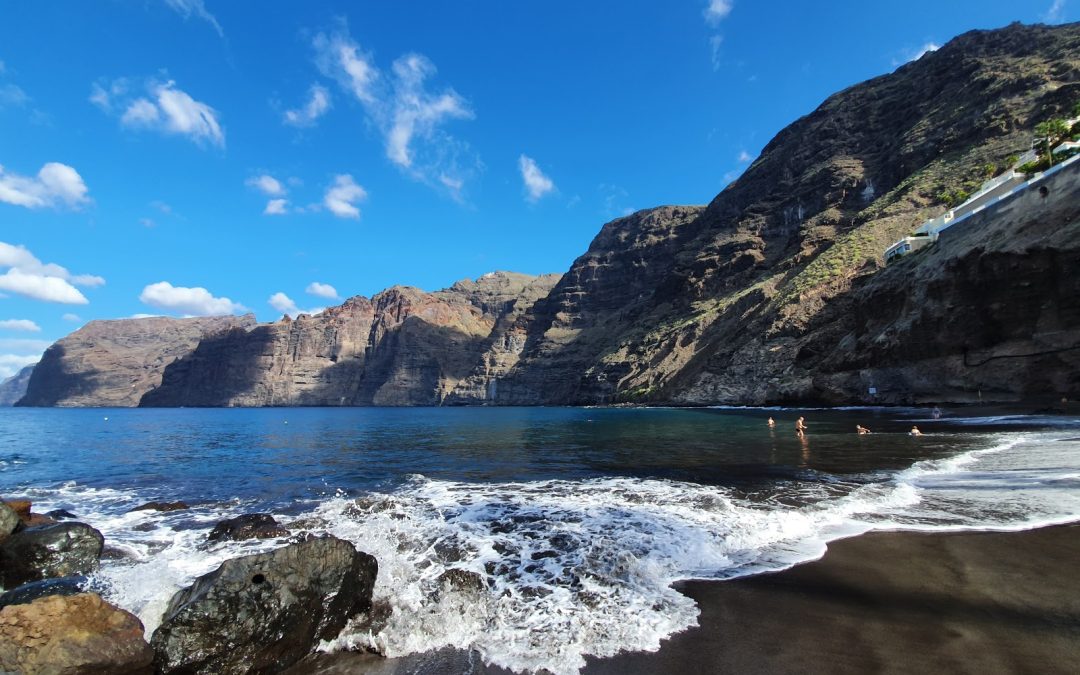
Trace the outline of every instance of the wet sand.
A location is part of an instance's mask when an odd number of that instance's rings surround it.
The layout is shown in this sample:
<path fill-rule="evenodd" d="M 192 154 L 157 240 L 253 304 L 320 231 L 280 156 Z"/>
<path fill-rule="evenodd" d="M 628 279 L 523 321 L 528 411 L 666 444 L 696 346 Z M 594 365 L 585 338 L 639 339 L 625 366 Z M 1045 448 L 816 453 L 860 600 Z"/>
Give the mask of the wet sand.
<path fill-rule="evenodd" d="M 701 609 L 700 626 L 670 637 L 655 653 L 628 653 L 605 659 L 590 659 L 585 675 L 736 673 L 979 673 L 1080 673 L 1080 524 L 1013 533 L 874 533 L 833 543 L 823 559 L 782 572 L 723 582 L 686 582 L 678 588 L 696 600 Z M 484 666 L 475 654 L 449 650 L 399 660 L 354 654 L 322 656 L 299 665 L 290 673 L 502 673 L 508 671 Z"/>

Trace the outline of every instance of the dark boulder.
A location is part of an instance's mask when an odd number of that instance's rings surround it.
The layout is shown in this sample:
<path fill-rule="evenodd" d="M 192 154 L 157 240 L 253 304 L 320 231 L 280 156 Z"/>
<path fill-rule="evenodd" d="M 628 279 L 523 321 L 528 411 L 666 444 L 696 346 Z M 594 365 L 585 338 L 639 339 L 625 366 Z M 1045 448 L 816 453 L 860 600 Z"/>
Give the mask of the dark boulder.
<path fill-rule="evenodd" d="M 0 610 L 0 672 L 46 675 L 150 675 L 153 671 L 153 651 L 144 639 L 144 627 L 137 617 L 104 601 L 94 592 L 69 596 L 51 595 L 26 604 L 10 605 Z"/>
<path fill-rule="evenodd" d="M 442 573 L 437 580 L 439 588 L 442 592 L 456 592 L 478 595 L 486 590 L 486 585 L 482 576 L 476 572 L 453 568 Z"/>
<path fill-rule="evenodd" d="M 27 583 L 0 594 L 0 609 L 10 605 L 27 604 L 39 598 L 54 595 L 69 596 L 87 592 L 89 581 L 86 576 L 71 576 L 44 580 Z"/>
<path fill-rule="evenodd" d="M 279 672 L 313 651 L 319 641 L 335 638 L 351 617 L 370 610 L 372 592 L 377 572 L 377 561 L 370 555 L 357 551 L 351 543 L 332 537 L 325 537 L 287 546 L 271 552 L 230 559 L 173 596 L 151 640 L 159 672 L 167 674 L 215 673 L 220 675 Z"/>
<path fill-rule="evenodd" d="M 133 508 L 130 510 L 133 512 L 137 511 L 150 510 L 162 512 L 169 512 L 179 510 L 185 510 L 190 508 L 189 505 L 182 501 L 166 502 L 151 501 Z"/>
<path fill-rule="evenodd" d="M 46 512 L 44 515 L 56 521 L 68 520 L 77 518 L 76 515 L 64 509 L 56 509 Z"/>
<path fill-rule="evenodd" d="M 260 539 L 287 536 L 290 532 L 281 525 L 269 514 L 247 514 L 219 522 L 208 535 L 208 541 L 220 541 L 231 540 L 238 541 L 256 538 Z"/>
<path fill-rule="evenodd" d="M 99 531 L 83 523 L 70 522 L 28 528 L 11 536 L 0 544 L 0 582 L 6 588 L 12 588 L 31 581 L 90 573 L 97 567 L 105 540 Z"/>

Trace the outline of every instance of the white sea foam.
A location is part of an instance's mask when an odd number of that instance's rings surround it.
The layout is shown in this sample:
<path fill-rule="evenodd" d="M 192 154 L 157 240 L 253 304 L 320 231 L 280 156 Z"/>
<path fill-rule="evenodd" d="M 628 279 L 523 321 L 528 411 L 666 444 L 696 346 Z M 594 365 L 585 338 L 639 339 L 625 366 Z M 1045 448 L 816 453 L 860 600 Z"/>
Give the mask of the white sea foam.
<path fill-rule="evenodd" d="M 377 557 L 380 567 L 375 599 L 393 607 L 388 623 L 372 633 L 348 629 L 323 649 L 366 648 L 391 656 L 451 647 L 478 650 L 488 662 L 519 671 L 545 669 L 557 674 L 578 672 L 586 655 L 607 656 L 623 650 L 656 650 L 665 637 L 696 624 L 697 608 L 670 584 L 687 578 L 727 578 L 787 567 L 822 556 L 829 541 L 875 529 L 1020 529 L 1080 519 L 1080 440 L 1060 440 L 1062 433 L 1035 432 L 1003 436 L 983 449 L 940 460 L 920 462 L 906 470 L 858 483 L 841 480 L 781 482 L 770 499 L 751 501 L 726 488 L 671 481 L 628 478 L 484 484 L 432 480 L 417 475 L 395 490 L 379 494 L 328 496 L 299 515 L 277 515 L 293 528 L 335 534 Z M 67 507 L 105 533 L 108 542 L 128 557 L 106 561 L 97 577 L 108 585 L 110 599 L 135 612 L 152 632 L 172 594 L 232 556 L 279 547 L 281 540 L 205 546 L 206 531 L 219 519 L 259 509 L 257 504 L 235 501 L 168 513 L 126 511 L 147 496 L 70 485 L 30 494 L 43 508 Z M 454 568 L 478 574 L 487 587 L 477 597 L 440 588 L 439 576 Z"/>

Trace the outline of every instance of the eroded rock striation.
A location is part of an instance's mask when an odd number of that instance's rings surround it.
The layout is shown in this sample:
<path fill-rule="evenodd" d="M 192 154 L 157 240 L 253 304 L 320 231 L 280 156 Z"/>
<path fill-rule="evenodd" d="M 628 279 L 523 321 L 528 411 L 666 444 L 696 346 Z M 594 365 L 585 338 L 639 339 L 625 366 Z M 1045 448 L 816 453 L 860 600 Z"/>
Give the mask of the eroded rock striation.
<path fill-rule="evenodd" d="M 128 407 L 137 405 L 143 394 L 160 383 L 163 370 L 178 357 L 191 352 L 202 340 L 231 329 L 246 330 L 257 324 L 253 315 L 177 319 L 158 317 L 102 321 L 93 321 L 49 347 L 31 374 L 25 396 L 16 404 L 22 406 L 73 406 Z"/>
<path fill-rule="evenodd" d="M 356 297 L 316 315 L 216 332 L 168 353 L 136 387 L 127 381 L 143 356 L 133 352 L 115 376 L 75 376 L 56 365 L 94 362 L 85 335 L 36 367 L 24 404 L 168 406 L 570 404 L 642 403 L 729 404 L 955 401 L 1011 401 L 1040 397 L 1079 397 L 1075 277 L 1075 199 L 1067 185 L 1077 167 L 1061 172 L 1050 191 L 1020 208 L 992 208 L 945 235 L 933 249 L 887 269 L 881 256 L 885 248 L 1007 168 L 1028 148 L 1037 122 L 1068 114 L 1080 98 L 1080 24 L 1014 26 L 967 33 L 893 72 L 839 92 L 777 134 L 742 175 L 705 206 L 662 206 L 609 222 L 563 276 L 533 277 L 501 272 L 432 293 L 397 286 L 369 298 Z"/>
<path fill-rule="evenodd" d="M 369 298 L 358 296 L 314 316 L 302 315 L 263 325 L 249 331 L 235 329 L 202 341 L 194 351 L 167 367 L 161 386 L 144 395 L 141 406 L 416 405 L 480 402 L 487 397 L 488 383 L 513 366 L 524 344 L 524 330 L 517 318 L 558 281 L 557 275 L 534 276 L 497 271 L 474 281 L 463 281 L 433 294 L 409 287 L 394 287 Z"/>

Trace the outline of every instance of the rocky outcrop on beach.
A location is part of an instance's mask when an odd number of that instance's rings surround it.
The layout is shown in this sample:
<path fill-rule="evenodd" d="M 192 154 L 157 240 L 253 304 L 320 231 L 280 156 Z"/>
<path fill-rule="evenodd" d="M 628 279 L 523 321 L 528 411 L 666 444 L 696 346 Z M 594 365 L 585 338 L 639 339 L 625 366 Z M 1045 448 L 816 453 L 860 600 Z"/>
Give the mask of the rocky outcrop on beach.
<path fill-rule="evenodd" d="M 202 341 L 194 351 L 167 366 L 161 385 L 141 398 L 142 406 L 395 405 L 435 405 L 448 402 L 476 402 L 486 398 L 487 383 L 512 368 L 525 341 L 517 319 L 553 286 L 559 277 L 495 272 L 474 281 L 462 281 L 445 290 L 429 293 L 410 287 L 394 287 L 369 298 L 358 296 L 314 316 L 302 315 L 259 326 L 249 331 L 235 329 Z"/>
<path fill-rule="evenodd" d="M 160 383 L 164 369 L 178 357 L 191 352 L 202 340 L 232 329 L 243 330 L 254 327 L 257 323 L 253 315 L 177 319 L 158 317 L 101 321 L 93 321 L 49 347 L 31 374 L 25 396 L 16 403 L 21 406 L 88 406 L 113 407 L 136 406 L 145 393 Z"/>
<path fill-rule="evenodd" d="M 26 528 L 13 534 L 0 543 L 0 584 L 9 589 L 28 582 L 89 573 L 97 567 L 105 540 L 99 531 L 83 523 L 68 522 Z"/>
<path fill-rule="evenodd" d="M 289 536 L 289 530 L 279 524 L 275 518 L 268 514 L 246 514 L 219 522 L 211 531 L 207 537 L 207 541 L 240 541 L 250 539 L 262 539 Z"/>
<path fill-rule="evenodd" d="M 218 569 L 197 579 L 192 586 L 177 593 L 168 604 L 161 626 L 154 632 L 151 642 L 156 653 L 158 673 L 213 673 L 222 675 L 279 672 L 312 652 L 320 640 L 333 640 L 352 617 L 369 610 L 378 565 L 373 557 L 358 551 L 349 543 L 330 536 L 287 546 L 272 552 L 227 560 Z"/>
<path fill-rule="evenodd" d="M 1 381 L 0 382 L 0 407 L 12 406 L 24 396 L 26 391 L 29 380 L 34 368 L 35 364 L 24 367 L 15 374 Z"/>
<path fill-rule="evenodd" d="M 610 221 L 564 275 L 535 277 L 500 272 L 432 293 L 396 286 L 369 298 L 358 296 L 316 315 L 236 327 L 187 341 L 146 367 L 140 360 L 164 350 L 134 351 L 113 372 L 86 328 L 54 346 L 34 371 L 23 404 L 183 406 L 546 404 L 730 404 L 955 401 L 999 401 L 1080 395 L 1074 347 L 1079 344 L 1078 321 L 1069 299 L 1074 240 L 1054 233 L 1072 231 L 1071 192 L 1057 187 L 1028 205 L 1035 217 L 996 207 L 893 270 L 882 261 L 885 248 L 1013 164 L 1029 146 L 1036 123 L 1068 113 L 1080 98 L 1080 24 L 1014 26 L 966 33 L 892 72 L 841 91 L 776 135 L 740 177 L 705 206 L 662 206 Z M 74 366 L 94 362 L 109 370 Z"/>
<path fill-rule="evenodd" d="M 0 671 L 28 675 L 96 675 L 102 673 L 121 675 L 149 675 L 154 672 L 152 664 L 154 653 L 143 637 L 143 626 L 137 617 L 106 602 L 93 592 L 69 596 L 51 595 L 26 604 L 14 604 L 0 609 Z"/>

